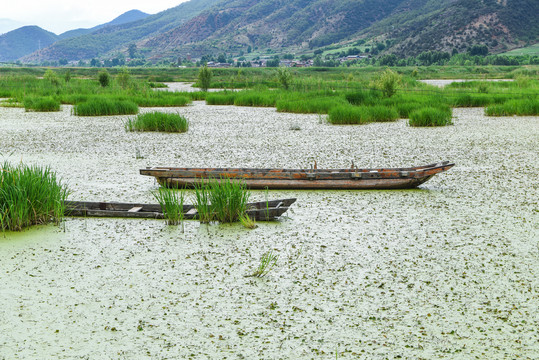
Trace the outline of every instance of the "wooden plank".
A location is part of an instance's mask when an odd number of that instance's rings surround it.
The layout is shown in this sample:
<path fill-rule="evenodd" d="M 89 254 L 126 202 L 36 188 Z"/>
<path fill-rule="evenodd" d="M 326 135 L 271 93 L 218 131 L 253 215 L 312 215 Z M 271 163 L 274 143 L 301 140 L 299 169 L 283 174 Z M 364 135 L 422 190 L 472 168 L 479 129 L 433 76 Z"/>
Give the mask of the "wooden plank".
<path fill-rule="evenodd" d="M 127 211 L 129 212 L 139 212 L 141 211 L 143 207 L 141 206 L 137 206 L 139 207 L 132 207 L 132 208 Z"/>

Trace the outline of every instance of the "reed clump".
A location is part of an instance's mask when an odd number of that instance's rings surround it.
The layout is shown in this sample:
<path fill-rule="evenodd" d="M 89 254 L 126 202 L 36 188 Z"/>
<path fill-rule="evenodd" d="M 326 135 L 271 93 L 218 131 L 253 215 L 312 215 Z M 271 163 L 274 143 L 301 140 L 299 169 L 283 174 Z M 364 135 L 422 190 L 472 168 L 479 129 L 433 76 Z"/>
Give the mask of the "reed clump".
<path fill-rule="evenodd" d="M 88 100 L 77 105 L 73 109 L 74 115 L 81 116 L 98 116 L 121 115 L 132 115 L 138 113 L 138 105 L 132 101 L 126 100 L 111 99 L 103 97 L 97 97 L 93 98 L 89 98 Z"/>
<path fill-rule="evenodd" d="M 65 202 L 69 193 L 68 188 L 58 180 L 55 173 L 47 167 L 29 166 L 23 164 L 15 165 L 5 162 L 0 169 L 0 228 L 4 231 L 20 231 L 25 228 L 34 225 L 52 223 L 59 224 L 65 213 Z"/>
<path fill-rule="evenodd" d="M 340 105 L 345 105 L 346 101 L 340 97 L 333 96 L 329 97 L 324 97 L 310 98 L 299 100 L 281 100 L 277 101 L 276 106 L 278 112 L 299 113 L 310 114 L 326 114 L 333 108 Z"/>
<path fill-rule="evenodd" d="M 60 111 L 60 105 L 61 105 L 59 100 L 50 96 L 42 97 L 35 97 L 31 96 L 29 97 L 25 97 L 23 102 L 25 111 L 48 112 L 53 112 Z"/>
<path fill-rule="evenodd" d="M 179 225 L 183 223 L 184 219 L 184 191 L 177 191 L 169 188 L 165 188 L 161 187 L 156 191 L 152 193 L 154 197 L 160 205 L 168 225 Z"/>
<path fill-rule="evenodd" d="M 416 127 L 443 126 L 450 125 L 452 124 L 452 110 L 448 107 L 424 107 L 424 108 L 414 111 L 409 115 L 409 125 Z"/>
<path fill-rule="evenodd" d="M 238 106 L 257 107 L 275 107 L 277 92 L 265 91 L 243 91 L 236 94 L 234 101 L 234 105 Z"/>
<path fill-rule="evenodd" d="M 208 94 L 205 99 L 207 104 L 210 105 L 234 105 L 236 93 L 218 93 L 216 94 Z"/>
<path fill-rule="evenodd" d="M 202 181 L 195 185 L 195 202 L 198 214 L 199 221 L 203 223 L 209 223 L 214 221 L 224 223 L 229 223 L 239 221 L 240 217 L 245 214 L 250 196 L 250 192 L 246 188 L 245 184 L 239 181 L 227 178 L 222 178 L 218 180 L 214 179 L 210 179 L 206 182 Z"/>
<path fill-rule="evenodd" d="M 151 113 L 138 114 L 136 118 L 128 120 L 125 124 L 126 131 L 146 131 L 169 132 L 183 133 L 188 131 L 189 123 L 187 119 L 183 116 L 178 114 L 165 113 L 161 112 L 149 112 Z"/>
<path fill-rule="evenodd" d="M 506 102 L 502 104 L 496 104 L 489 106 L 485 108 L 485 114 L 488 116 L 510 116 L 514 115 L 521 116 L 539 116 L 539 100 L 535 99 L 519 99 L 517 100 L 511 100 Z"/>
<path fill-rule="evenodd" d="M 331 109 L 328 114 L 328 122 L 332 124 L 366 124 L 372 122 L 383 122 L 394 121 L 399 118 L 399 112 L 394 108 L 381 105 L 369 106 L 358 106 L 347 105 L 343 106 L 338 106 Z"/>

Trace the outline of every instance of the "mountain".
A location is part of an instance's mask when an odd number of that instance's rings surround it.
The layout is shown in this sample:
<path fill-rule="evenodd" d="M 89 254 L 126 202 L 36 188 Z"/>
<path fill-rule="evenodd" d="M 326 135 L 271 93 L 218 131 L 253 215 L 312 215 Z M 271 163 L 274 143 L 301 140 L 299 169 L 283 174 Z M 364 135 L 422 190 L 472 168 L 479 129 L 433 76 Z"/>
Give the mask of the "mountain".
<path fill-rule="evenodd" d="M 269 48 L 277 52 L 305 53 L 332 44 L 343 45 L 363 40 L 384 43 L 382 52 L 406 55 L 416 55 L 425 50 L 461 51 L 475 44 L 486 44 L 491 52 L 500 52 L 527 44 L 537 43 L 539 35 L 539 24 L 536 20 L 539 9 L 539 1 L 535 0 L 294 0 L 191 0 L 176 7 L 131 23 L 106 27 L 85 35 L 59 41 L 47 48 L 23 59 L 32 63 L 40 59 L 54 60 L 64 58 L 72 60 L 111 56 L 125 51 L 130 44 L 136 44 L 140 52 L 148 59 L 171 58 L 188 55 L 197 56 L 221 53 L 236 54 L 247 51 L 249 47 L 263 49 Z"/>
<path fill-rule="evenodd" d="M 85 29 L 77 29 L 68 31 L 63 33 L 59 35 L 60 40 L 72 38 L 80 36 L 94 32 L 102 28 L 109 26 L 120 25 L 143 19 L 151 15 L 138 10 L 131 10 L 119 16 L 107 23 L 95 26 L 96 27 Z"/>
<path fill-rule="evenodd" d="M 532 0 L 452 0 L 450 1 L 422 1 L 404 3 L 398 7 L 393 15 L 377 23 L 360 33 L 362 37 L 383 39 L 390 40 L 392 44 L 390 51 L 402 55 L 416 55 L 423 51 L 434 50 L 451 52 L 454 48 L 461 52 L 473 44 L 486 44 L 493 53 L 502 52 L 512 48 L 519 47 L 529 42 L 537 44 L 539 35 L 539 23 L 536 18 L 539 13 L 539 2 Z M 414 3 L 421 4 L 414 8 Z"/>
<path fill-rule="evenodd" d="M 276 48 L 290 47 L 307 48 L 314 42 L 316 47 L 337 42 L 387 17 L 404 0 L 336 0 L 261 0 L 224 0 L 215 7 L 203 13 L 181 26 L 147 41 L 145 45 L 152 49 L 153 53 L 176 50 L 181 51 L 183 46 L 188 48 L 192 45 L 201 51 L 210 46 L 216 47 L 222 51 L 230 51 L 243 47 L 252 46 Z M 196 49 L 188 50 L 197 53 Z"/>
<path fill-rule="evenodd" d="M 58 36 L 37 26 L 25 26 L 9 32 L 0 36 L 0 62 L 9 62 L 14 61 L 27 54 L 31 53 L 48 46 L 58 40 Z"/>
<path fill-rule="evenodd" d="M 219 2 L 221 0 L 191 0 L 181 4 L 178 6 L 133 22 L 125 24 L 104 27 L 91 33 L 76 37 L 61 40 L 38 53 L 32 54 L 22 59 L 25 62 L 35 62 L 39 59 L 55 60 L 63 58 L 70 60 L 88 59 L 102 56 L 108 53 L 116 51 L 125 50 L 129 44 L 137 42 L 145 38 L 157 35 L 179 26 L 204 10 Z"/>

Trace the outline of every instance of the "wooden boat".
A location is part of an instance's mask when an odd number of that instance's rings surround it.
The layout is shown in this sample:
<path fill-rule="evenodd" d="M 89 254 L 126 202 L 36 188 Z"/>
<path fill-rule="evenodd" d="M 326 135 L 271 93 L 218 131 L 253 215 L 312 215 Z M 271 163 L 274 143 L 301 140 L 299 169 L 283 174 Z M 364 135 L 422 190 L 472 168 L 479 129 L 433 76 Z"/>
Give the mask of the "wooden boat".
<path fill-rule="evenodd" d="M 431 164 L 423 166 L 406 168 L 394 168 L 360 169 L 353 166 L 349 169 L 316 169 L 316 165 L 313 169 L 264 169 L 242 168 L 186 168 L 154 167 L 140 170 L 140 174 L 155 177 L 162 186 L 171 187 L 191 187 L 195 184 L 210 179 L 232 178 L 242 180 L 250 189 L 398 189 L 415 188 L 435 175 L 451 168 L 455 164 L 446 162 Z"/>
<path fill-rule="evenodd" d="M 97 217 L 115 217 L 138 218 L 163 219 L 164 217 L 160 204 L 118 203 L 120 202 L 94 202 L 72 201 L 66 201 L 66 216 Z M 276 219 L 288 210 L 289 206 L 295 202 L 296 198 L 289 198 L 289 199 L 255 202 L 247 204 L 247 209 L 246 214 L 252 219 L 259 221 L 271 221 Z M 185 220 L 196 219 L 198 214 L 194 205 L 184 205 L 183 210 Z"/>

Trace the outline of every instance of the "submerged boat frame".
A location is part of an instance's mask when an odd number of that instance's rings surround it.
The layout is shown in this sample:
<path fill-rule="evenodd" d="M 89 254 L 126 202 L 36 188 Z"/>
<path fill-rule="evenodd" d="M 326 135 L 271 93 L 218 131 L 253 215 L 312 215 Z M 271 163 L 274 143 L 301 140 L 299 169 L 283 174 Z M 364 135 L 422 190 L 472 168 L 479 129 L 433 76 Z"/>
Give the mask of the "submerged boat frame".
<path fill-rule="evenodd" d="M 98 202 L 76 201 L 65 201 L 66 208 L 65 213 L 66 216 L 82 217 L 114 217 L 135 218 L 158 219 L 163 219 L 164 215 L 161 206 L 157 204 L 124 203 L 116 202 Z M 264 201 L 248 203 L 246 214 L 252 219 L 258 221 L 273 221 L 286 212 L 289 208 L 296 200 L 295 198 Z M 198 213 L 194 205 L 183 205 L 184 220 L 198 219 Z"/>
<path fill-rule="evenodd" d="M 224 178 L 236 179 L 242 181 L 248 188 L 255 189 L 400 189 L 415 188 L 431 178 L 435 175 L 451 168 L 455 164 L 445 161 L 439 163 L 407 168 L 389 168 L 367 169 L 354 168 L 346 169 L 266 169 L 244 168 L 188 168 L 156 167 L 140 169 L 140 174 L 155 177 L 161 186 L 177 188 L 192 187 L 199 182 L 206 182 L 212 179 L 219 181 Z"/>

